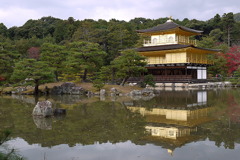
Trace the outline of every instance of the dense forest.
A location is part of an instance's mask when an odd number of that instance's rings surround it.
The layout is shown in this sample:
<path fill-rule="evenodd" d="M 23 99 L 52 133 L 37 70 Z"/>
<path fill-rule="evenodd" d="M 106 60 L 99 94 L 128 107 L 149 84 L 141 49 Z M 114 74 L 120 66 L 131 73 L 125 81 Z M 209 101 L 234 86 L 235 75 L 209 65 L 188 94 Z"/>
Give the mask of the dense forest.
<path fill-rule="evenodd" d="M 79 20 L 75 20 L 72 16 L 65 20 L 48 16 L 37 20 L 28 20 L 23 26 L 7 28 L 3 23 L 0 23 L 0 85 L 13 84 L 25 81 L 27 77 L 37 85 L 50 81 L 66 81 L 70 80 L 81 81 L 90 81 L 98 79 L 105 82 L 115 82 L 117 78 L 123 80 L 144 71 L 144 67 L 140 69 L 134 66 L 144 66 L 145 63 L 141 63 L 143 59 L 131 49 L 141 46 L 143 37 L 137 34 L 136 30 L 149 28 L 166 22 L 168 18 L 151 19 L 141 18 L 136 18 L 127 22 L 114 19 L 108 21 L 101 19 L 97 21 L 91 19 Z M 198 47 L 222 49 L 222 53 L 215 54 L 208 58 L 215 60 L 215 65 L 211 67 L 209 72 L 212 76 L 218 74 L 225 76 L 231 76 L 239 72 L 240 56 L 240 13 L 236 14 L 231 12 L 221 15 L 217 14 L 212 18 L 206 21 L 202 21 L 194 19 L 190 20 L 186 18 L 182 20 L 173 19 L 174 22 L 193 29 L 204 31 L 202 35 L 194 37 L 198 40 Z M 131 70 L 125 69 L 130 67 Z"/>

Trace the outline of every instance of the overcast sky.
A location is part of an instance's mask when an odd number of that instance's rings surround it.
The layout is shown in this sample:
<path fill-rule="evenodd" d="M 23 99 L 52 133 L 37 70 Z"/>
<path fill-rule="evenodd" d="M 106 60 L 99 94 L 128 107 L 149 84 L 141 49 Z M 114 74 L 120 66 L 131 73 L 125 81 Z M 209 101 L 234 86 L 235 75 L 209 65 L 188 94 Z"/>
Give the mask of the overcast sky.
<path fill-rule="evenodd" d="M 233 12 L 234 14 L 240 12 L 240 0 L 0 0 L 0 23 L 4 23 L 8 28 L 14 26 L 22 26 L 27 20 L 32 19 L 39 19 L 42 17 L 51 16 L 57 18 L 64 19 L 68 19 L 68 17 L 72 17 L 77 20 L 90 19 L 98 20 L 99 19 L 103 19 L 108 20 L 114 18 L 118 20 L 123 20 L 128 21 L 136 17 L 142 17 L 147 18 L 154 19 L 172 16 L 174 19 L 178 19 L 182 20 L 183 18 L 203 20 L 207 20 L 213 17 L 218 13 L 221 17 L 224 13 Z"/>

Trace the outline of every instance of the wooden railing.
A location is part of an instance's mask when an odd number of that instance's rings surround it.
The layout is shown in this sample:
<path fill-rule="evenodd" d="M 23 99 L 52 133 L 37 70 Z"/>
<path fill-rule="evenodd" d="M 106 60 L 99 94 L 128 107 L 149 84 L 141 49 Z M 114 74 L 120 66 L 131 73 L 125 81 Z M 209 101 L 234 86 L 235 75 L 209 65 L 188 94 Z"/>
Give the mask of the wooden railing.
<path fill-rule="evenodd" d="M 167 40 L 169 39 L 159 41 L 158 39 L 158 41 L 144 40 L 143 46 L 155 46 L 159 45 L 174 44 L 179 44 L 192 45 L 196 45 L 196 40 L 190 40 L 187 38 L 179 38 L 174 41 L 175 40 Z"/>
<path fill-rule="evenodd" d="M 205 64 L 210 64 L 210 65 L 214 64 L 213 61 L 211 61 L 207 59 L 201 59 L 200 57 L 200 59 L 188 57 L 187 56 L 186 60 L 176 59 L 165 59 L 151 60 L 147 60 L 147 63 L 150 64 L 163 64 L 178 63 L 190 63 Z"/>

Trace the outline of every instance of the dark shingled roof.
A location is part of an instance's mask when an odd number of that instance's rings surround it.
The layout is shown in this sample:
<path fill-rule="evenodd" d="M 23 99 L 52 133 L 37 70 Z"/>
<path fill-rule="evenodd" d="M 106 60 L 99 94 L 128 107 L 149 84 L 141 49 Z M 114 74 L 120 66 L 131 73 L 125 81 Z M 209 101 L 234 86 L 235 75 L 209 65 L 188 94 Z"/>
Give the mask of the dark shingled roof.
<path fill-rule="evenodd" d="M 204 48 L 196 47 L 193 45 L 186 45 L 178 44 L 175 44 L 171 45 L 166 45 L 152 46 L 137 48 L 136 51 L 141 52 L 156 51 L 168 50 L 179 49 L 191 47 L 193 48 L 209 51 L 213 51 L 218 52 L 221 50 L 213 49 L 208 49 Z"/>
<path fill-rule="evenodd" d="M 179 28 L 185 31 L 199 34 L 203 32 L 203 31 L 196 30 L 182 26 L 171 21 L 167 21 L 166 23 L 162 24 L 159 25 L 151 28 L 141 30 L 137 30 L 138 33 L 144 33 L 155 32 L 159 32 L 173 29 L 178 28 Z"/>

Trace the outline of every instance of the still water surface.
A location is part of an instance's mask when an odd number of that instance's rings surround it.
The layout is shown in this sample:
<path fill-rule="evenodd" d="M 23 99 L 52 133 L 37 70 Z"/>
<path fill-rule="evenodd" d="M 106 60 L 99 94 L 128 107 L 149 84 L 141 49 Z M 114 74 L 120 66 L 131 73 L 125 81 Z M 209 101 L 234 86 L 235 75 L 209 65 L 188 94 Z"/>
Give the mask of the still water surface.
<path fill-rule="evenodd" d="M 88 98 L 77 96 L 62 96 L 42 97 L 36 98 L 29 96 L 0 96 L 0 122 L 1 130 L 8 129 L 12 130 L 11 140 L 4 144 L 4 148 L 12 148 L 16 149 L 17 153 L 29 160 L 127 160 L 223 160 L 238 160 L 240 156 L 240 89 L 223 89 L 225 90 L 191 91 L 161 91 L 159 96 L 153 98 L 135 97 L 100 98 L 98 97 Z M 47 118 L 34 118 L 31 114 L 34 107 L 37 101 L 46 99 L 50 100 L 55 108 L 67 108 L 67 116 Z"/>

